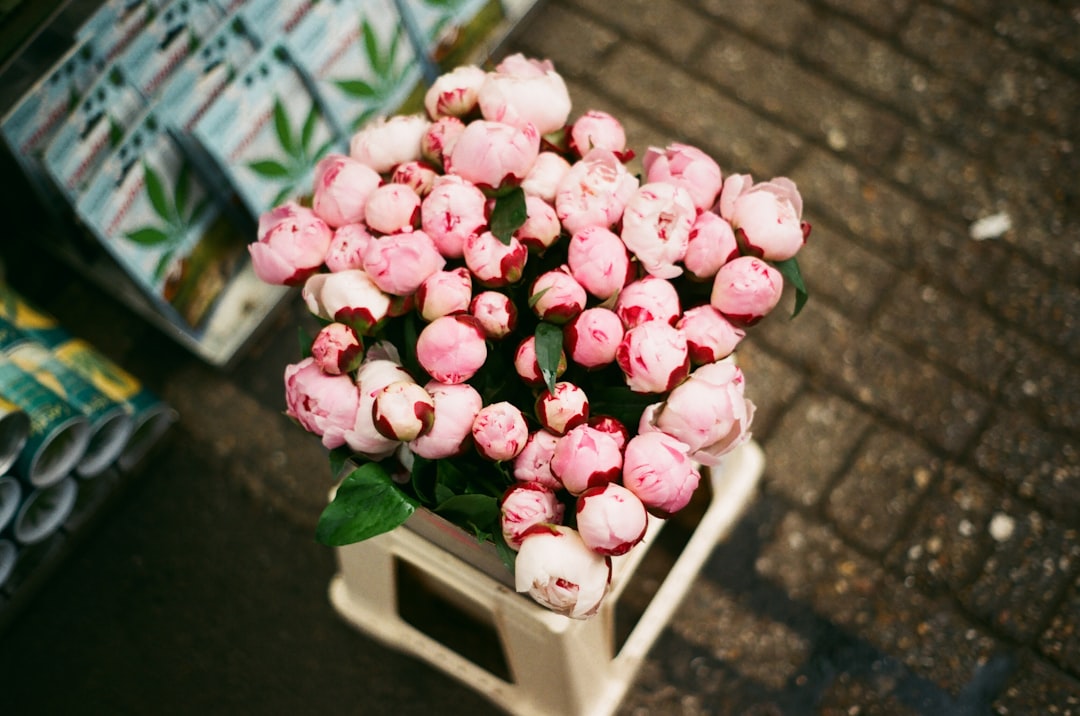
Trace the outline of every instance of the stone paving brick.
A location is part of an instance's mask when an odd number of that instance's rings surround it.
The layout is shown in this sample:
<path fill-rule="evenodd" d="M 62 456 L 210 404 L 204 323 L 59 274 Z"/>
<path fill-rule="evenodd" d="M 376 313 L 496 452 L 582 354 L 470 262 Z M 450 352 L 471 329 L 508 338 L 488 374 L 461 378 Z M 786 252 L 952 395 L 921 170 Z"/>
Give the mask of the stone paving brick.
<path fill-rule="evenodd" d="M 653 0 L 624 0 L 618 3 L 613 3 L 602 0 L 575 0 L 573 4 L 576 8 L 592 16 L 600 24 L 616 30 L 629 39 L 647 46 L 654 46 L 676 61 L 683 62 L 689 61 L 697 46 L 711 39 L 716 29 L 713 23 L 692 8 L 682 3 L 658 3 Z"/>
<path fill-rule="evenodd" d="M 858 449 L 853 463 L 830 493 L 826 503 L 827 516 L 835 522 L 838 532 L 848 540 L 866 550 L 880 553 L 888 549 L 903 529 L 909 515 L 921 496 L 930 486 L 940 468 L 938 460 L 919 445 L 902 434 L 871 425 L 867 438 Z"/>
<path fill-rule="evenodd" d="M 823 0 L 824 4 L 840 13 L 848 15 L 874 29 L 887 35 L 893 34 L 905 21 L 911 10 L 913 0 L 882 0 L 878 2 L 866 2 L 862 0 Z"/>
<path fill-rule="evenodd" d="M 1076 361 L 1028 340 L 1022 340 L 1017 343 L 1019 357 L 1016 363 L 1004 378 L 1001 393 L 1008 405 L 1038 415 L 1051 428 L 1073 431 L 1080 431 L 1080 383 L 1077 379 Z"/>
<path fill-rule="evenodd" d="M 803 507 L 811 507 L 817 504 L 850 459 L 852 452 L 868 428 L 868 417 L 854 405 L 837 397 L 815 391 L 802 393 L 777 424 L 776 441 L 767 441 L 763 444 L 768 454 L 765 470 L 765 482 L 768 487 Z"/>
<path fill-rule="evenodd" d="M 992 624 L 994 628 L 1021 642 L 1027 643 L 1034 639 L 1052 615 L 1058 603 L 1080 566 L 1080 532 L 1074 527 L 1068 527 L 1032 509 L 1005 501 L 993 514 L 988 524 L 987 535 L 993 549 L 974 582 L 959 595 L 966 608 L 978 618 Z"/>
<path fill-rule="evenodd" d="M 755 439 L 766 441 L 793 398 L 799 391 L 803 383 L 801 376 L 790 365 L 779 360 L 761 348 L 751 335 L 737 349 L 736 354 L 738 363 L 746 378 L 745 395 L 755 404 L 756 408 L 751 429 Z"/>
<path fill-rule="evenodd" d="M 528 26 L 528 31 L 520 35 L 515 47 L 532 57 L 558 57 L 558 72 L 566 79 L 582 77 L 590 73 L 593 69 L 619 40 L 619 35 L 613 30 L 564 5 L 553 2 L 546 2 L 543 12 L 537 13 Z"/>
<path fill-rule="evenodd" d="M 1080 579 L 1072 585 L 1069 593 L 1048 627 L 1039 638 L 1038 647 L 1041 652 L 1063 668 L 1069 670 L 1073 676 L 1080 677 Z"/>
<path fill-rule="evenodd" d="M 811 5 L 805 0 L 694 0 L 704 11 L 743 33 L 758 37 L 763 41 L 782 48 L 789 48 L 804 41 L 814 31 L 817 18 Z"/>
<path fill-rule="evenodd" d="M 996 12 L 982 20 L 991 25 L 996 33 L 1010 39 L 1016 46 L 1043 52 L 1049 61 L 1054 61 L 1073 73 L 1080 73 L 1080 45 L 1077 41 L 1077 10 L 1075 6 L 1069 7 L 1062 3 L 1056 4 L 1042 0 L 1029 0 L 1022 4 L 1002 3 L 996 8 Z"/>
<path fill-rule="evenodd" d="M 988 293 L 987 299 L 992 308 L 1006 320 L 1033 333 L 1053 346 L 1064 350 L 1073 357 L 1080 357 L 1080 286 L 1065 284 L 1056 280 L 1045 272 L 1023 261 L 1011 261 L 993 290 Z"/>
<path fill-rule="evenodd" d="M 989 213 L 995 206 L 995 197 L 1002 195 L 995 187 L 996 173 L 987 170 L 985 158 L 972 155 L 945 141 L 909 128 L 904 133 L 897 156 L 891 164 L 893 171 L 892 176 L 915 194 L 935 205 L 939 210 L 967 224 Z"/>
<path fill-rule="evenodd" d="M 981 568 L 986 530 L 993 512 L 1001 499 L 1000 492 L 968 468 L 948 462 L 943 468 L 941 478 L 930 490 L 916 511 L 916 520 L 909 533 L 896 543 L 887 555 L 886 564 L 908 583 L 931 595 L 959 591 L 971 581 Z"/>
<path fill-rule="evenodd" d="M 874 680 L 856 677 L 842 672 L 830 685 L 816 711 L 819 716 L 918 716 L 923 712 L 907 705 L 894 693 L 894 685 L 888 675 Z"/>
<path fill-rule="evenodd" d="M 1080 682 L 1038 660 L 1031 660 L 1020 668 L 1013 676 L 1004 692 L 993 704 L 993 713 L 999 716 L 1026 716 L 1032 714 L 1043 716 L 1080 716 Z"/>

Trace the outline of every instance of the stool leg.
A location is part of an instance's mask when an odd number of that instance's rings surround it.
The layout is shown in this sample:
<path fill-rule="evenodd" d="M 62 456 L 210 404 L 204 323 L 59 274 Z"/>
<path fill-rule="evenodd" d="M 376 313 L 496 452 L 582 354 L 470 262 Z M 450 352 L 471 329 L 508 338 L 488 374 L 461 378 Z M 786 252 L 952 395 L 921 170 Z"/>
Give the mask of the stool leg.
<path fill-rule="evenodd" d="M 397 584 L 395 558 L 391 545 L 392 536 L 388 534 L 338 548 L 339 574 L 345 584 L 344 592 L 359 612 L 388 620 L 398 620 Z"/>

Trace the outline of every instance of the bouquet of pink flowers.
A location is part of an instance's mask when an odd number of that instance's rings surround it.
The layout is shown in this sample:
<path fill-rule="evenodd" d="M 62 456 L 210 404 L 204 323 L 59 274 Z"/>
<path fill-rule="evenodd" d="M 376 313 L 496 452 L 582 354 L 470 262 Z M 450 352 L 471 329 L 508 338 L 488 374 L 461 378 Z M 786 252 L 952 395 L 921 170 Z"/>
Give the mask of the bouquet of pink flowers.
<path fill-rule="evenodd" d="M 809 233 L 797 187 L 785 177 L 756 183 L 747 175 L 727 175 L 701 150 L 681 143 L 646 151 L 640 176 L 626 168 L 635 156 L 616 117 L 592 110 L 570 122 L 571 103 L 565 83 L 549 62 L 513 54 L 490 71 L 466 65 L 440 76 L 425 93 L 425 113 L 376 120 L 351 137 L 349 155 L 330 154 L 317 165 L 310 202 L 291 201 L 262 215 L 250 252 L 256 274 L 269 283 L 302 286 L 302 299 L 323 324 L 304 359 L 285 368 L 286 412 L 330 450 L 335 476 L 349 468 L 315 533 L 328 546 L 353 543 L 395 528 L 423 506 L 498 547 L 520 590 L 556 612 L 580 619 L 596 613 L 608 589 L 612 559 L 642 541 L 650 518 L 667 518 L 686 506 L 700 481 L 702 466 L 713 466 L 748 438 L 755 405 L 744 397 L 744 376 L 730 357 L 747 329 L 778 305 L 786 278 L 796 290 L 795 313 L 807 297 L 794 257 Z"/>

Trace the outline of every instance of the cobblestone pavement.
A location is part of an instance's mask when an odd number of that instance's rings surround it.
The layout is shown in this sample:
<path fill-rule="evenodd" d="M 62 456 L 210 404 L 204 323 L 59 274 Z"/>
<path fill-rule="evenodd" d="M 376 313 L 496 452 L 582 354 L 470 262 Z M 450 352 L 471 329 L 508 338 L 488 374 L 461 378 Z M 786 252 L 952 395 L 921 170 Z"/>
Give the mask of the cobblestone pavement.
<path fill-rule="evenodd" d="M 1080 189 L 1080 5 L 1066 0 L 549 0 L 509 47 L 553 60 L 570 85 L 576 110 L 604 109 L 623 120 L 634 148 L 688 141 L 715 155 L 725 171 L 794 178 L 801 189 L 814 234 L 799 260 L 812 298 L 800 316 L 773 315 L 754 330 L 738 352 L 758 411 L 754 432 L 767 457 L 760 493 L 729 539 L 717 547 L 624 701 L 620 714 L 1080 714 Z M 303 310 L 287 312 L 237 369 L 223 374 L 172 352 L 134 319 L 74 282 L 49 301 L 55 312 L 103 340 L 180 410 L 182 422 L 150 478 L 12 631 L 0 675 L 50 670 L 91 664 L 66 697 L 37 695 L 53 705 L 103 697 L 120 712 L 145 712 L 149 702 L 235 713 L 310 713 L 353 702 L 361 713 L 486 713 L 486 702 L 423 666 L 339 629 L 325 608 L 324 581 L 297 586 L 305 575 L 323 581 L 332 568 L 327 553 L 304 540 L 325 500 L 324 459 L 316 440 L 300 440 L 281 415 L 280 369 L 296 356 L 293 326 Z M 174 650 L 199 652 L 193 666 L 218 675 L 217 691 L 197 702 L 189 690 L 209 683 L 179 667 L 172 685 L 151 687 L 148 674 L 181 658 L 156 655 L 139 631 L 160 636 L 171 618 L 185 633 L 161 638 Z M 52 628 L 54 613 L 70 609 L 79 584 L 99 584 L 102 573 L 120 583 L 77 607 L 107 625 L 129 613 L 123 638 L 68 615 Z M 139 517 L 172 501 L 197 512 L 201 538 L 145 536 L 154 523 L 184 532 L 183 519 Z M 65 654 L 25 656 L 42 633 L 83 638 Z M 197 585 L 204 551 L 220 562 L 215 590 Z M 1009 227 L 985 239 L 977 221 L 1008 216 Z M 214 474 L 192 493 L 182 486 L 184 470 Z M 255 507 L 242 525 L 227 523 L 235 502 Z M 259 547 L 256 555 L 232 554 L 226 542 Z M 256 537 L 263 528 L 285 536 Z"/>

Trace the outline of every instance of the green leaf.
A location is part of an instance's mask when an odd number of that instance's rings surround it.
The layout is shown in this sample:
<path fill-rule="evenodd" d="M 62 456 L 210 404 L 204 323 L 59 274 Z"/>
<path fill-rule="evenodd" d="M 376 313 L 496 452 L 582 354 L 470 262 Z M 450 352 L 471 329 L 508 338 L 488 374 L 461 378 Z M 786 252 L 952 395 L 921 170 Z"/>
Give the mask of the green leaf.
<path fill-rule="evenodd" d="M 182 217 L 188 202 L 188 196 L 190 187 L 192 182 L 191 178 L 190 163 L 186 161 L 182 161 L 174 188 L 174 204 L 178 217 Z"/>
<path fill-rule="evenodd" d="M 161 280 L 169 269 L 173 258 L 173 250 L 168 250 L 161 255 L 155 268 L 153 275 L 155 281 Z"/>
<path fill-rule="evenodd" d="M 251 170 L 262 176 L 272 178 L 287 178 L 290 174 L 290 170 L 281 163 L 275 160 L 260 160 L 248 163 L 248 165 Z"/>
<path fill-rule="evenodd" d="M 488 495 L 470 494 L 455 495 L 440 503 L 434 511 L 441 516 L 462 527 L 472 528 L 474 532 L 491 532 L 493 524 L 497 523 L 500 512 L 497 498 Z"/>
<path fill-rule="evenodd" d="M 328 546 L 341 546 L 358 542 L 392 530 L 406 521 L 419 505 L 400 490 L 383 467 L 376 463 L 369 462 L 355 469 L 342 481 L 333 500 L 323 511 L 316 529 L 316 541 Z"/>
<path fill-rule="evenodd" d="M 167 223 L 173 223 L 174 218 L 165 187 L 160 177 L 149 164 L 144 163 L 144 177 L 147 194 L 155 213 Z"/>
<path fill-rule="evenodd" d="M 492 233 L 504 244 L 509 244 L 514 232 L 524 224 L 527 218 L 527 212 L 524 191 L 518 187 L 497 198 L 491 215 L 490 226 Z"/>
<path fill-rule="evenodd" d="M 280 145 L 286 154 L 290 156 L 296 156 L 298 148 L 294 144 L 290 122 L 284 106 L 279 99 L 275 99 L 273 110 L 275 129 Z"/>
<path fill-rule="evenodd" d="M 377 71 L 380 64 L 381 54 L 379 50 L 378 38 L 372 25 L 365 19 L 361 25 L 364 46 L 367 58 L 372 66 Z"/>
<path fill-rule="evenodd" d="M 351 80 L 338 80 L 334 84 L 346 94 L 352 97 L 363 98 L 375 98 L 379 93 L 368 83 L 359 79 Z"/>
<path fill-rule="evenodd" d="M 628 427 L 634 428 L 638 425 L 641 415 L 646 407 L 663 399 L 662 395 L 647 393 L 637 393 L 624 386 L 611 385 L 604 387 L 597 387 L 589 390 L 590 413 L 597 415 L 608 415 L 617 419 Z"/>
<path fill-rule="evenodd" d="M 528 306 L 533 309 L 540 300 L 552 287 L 550 286 L 531 295 L 528 300 Z"/>
<path fill-rule="evenodd" d="M 342 446 L 329 451 L 329 458 L 331 474 L 335 480 L 342 474 L 345 469 L 352 454 L 350 450 L 347 446 Z"/>
<path fill-rule="evenodd" d="M 170 235 L 161 229 L 153 227 L 146 227 L 126 233 L 126 238 L 134 243 L 146 246 L 153 246 L 169 242 L 170 240 Z"/>
<path fill-rule="evenodd" d="M 539 322 L 534 332 L 536 358 L 545 382 L 549 390 L 555 392 L 555 382 L 562 353 L 563 335 L 561 328 L 548 322 Z"/>
<path fill-rule="evenodd" d="M 514 576 L 516 560 L 516 553 L 506 542 L 501 530 L 494 530 L 492 535 L 497 554 L 504 565 L 509 571 L 512 576 Z"/>
<path fill-rule="evenodd" d="M 301 149 L 306 155 L 307 153 L 320 117 L 321 116 L 317 104 L 313 102 L 302 129 L 301 140 Z"/>
<path fill-rule="evenodd" d="M 794 308 L 791 318 L 797 316 L 808 300 L 808 293 L 795 256 L 783 261 L 774 262 L 774 264 L 788 282 L 789 281 L 796 290 L 796 296 Z"/>

